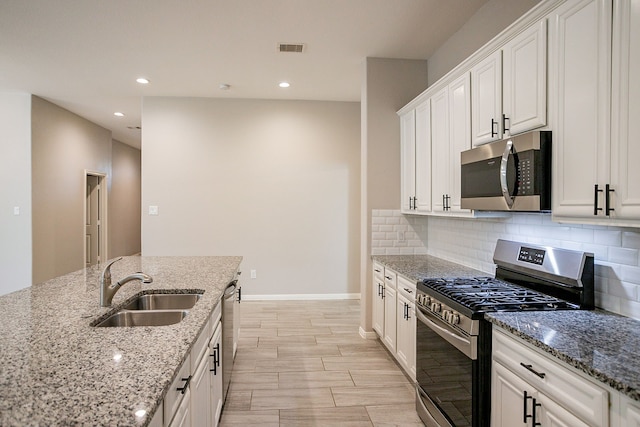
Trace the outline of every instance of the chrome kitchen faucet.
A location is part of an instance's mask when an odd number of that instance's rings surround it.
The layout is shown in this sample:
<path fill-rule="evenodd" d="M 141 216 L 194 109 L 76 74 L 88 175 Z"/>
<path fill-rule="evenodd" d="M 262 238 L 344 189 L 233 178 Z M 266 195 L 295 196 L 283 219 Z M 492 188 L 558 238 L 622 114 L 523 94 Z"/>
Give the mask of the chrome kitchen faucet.
<path fill-rule="evenodd" d="M 122 257 L 120 257 L 107 264 L 101 275 L 100 284 L 100 305 L 103 307 L 109 307 L 114 296 L 120 288 L 123 285 L 130 281 L 136 280 L 140 280 L 144 283 L 153 283 L 153 278 L 145 273 L 139 272 L 130 275 L 119 281 L 113 286 L 111 284 L 111 274 L 110 267 L 116 262 L 122 259 Z"/>

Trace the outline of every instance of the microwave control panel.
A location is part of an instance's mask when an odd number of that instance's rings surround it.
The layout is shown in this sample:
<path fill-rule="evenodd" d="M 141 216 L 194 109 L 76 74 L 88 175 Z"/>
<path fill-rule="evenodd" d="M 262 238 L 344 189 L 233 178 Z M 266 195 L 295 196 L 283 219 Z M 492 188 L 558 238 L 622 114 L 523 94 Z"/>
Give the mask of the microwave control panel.
<path fill-rule="evenodd" d="M 518 180 L 517 189 L 517 195 L 524 196 L 531 195 L 535 195 L 535 186 L 534 160 L 535 152 L 532 150 L 517 154 L 517 174 Z"/>

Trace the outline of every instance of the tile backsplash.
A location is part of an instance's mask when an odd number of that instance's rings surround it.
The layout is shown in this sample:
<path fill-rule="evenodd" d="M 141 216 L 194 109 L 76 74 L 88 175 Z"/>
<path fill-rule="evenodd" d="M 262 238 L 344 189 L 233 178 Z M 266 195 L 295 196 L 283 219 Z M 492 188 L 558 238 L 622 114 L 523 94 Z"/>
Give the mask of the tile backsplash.
<path fill-rule="evenodd" d="M 506 218 L 480 219 L 467 219 L 440 217 L 404 216 L 397 210 L 372 210 L 372 254 L 429 254 L 475 268 L 490 274 L 495 273 L 492 259 L 495 243 L 498 238 L 592 252 L 595 256 L 595 269 L 596 305 L 601 308 L 640 320 L 640 229 L 630 228 L 554 223 L 549 214 L 514 214 Z"/>

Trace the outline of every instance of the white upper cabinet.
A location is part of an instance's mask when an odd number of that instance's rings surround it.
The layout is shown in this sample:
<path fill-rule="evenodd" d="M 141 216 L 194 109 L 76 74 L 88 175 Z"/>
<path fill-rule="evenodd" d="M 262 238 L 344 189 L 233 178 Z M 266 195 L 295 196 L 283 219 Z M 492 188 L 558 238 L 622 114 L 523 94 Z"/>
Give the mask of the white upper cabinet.
<path fill-rule="evenodd" d="M 448 209 L 453 212 L 469 212 L 471 211 L 461 209 L 461 160 L 460 153 L 471 148 L 471 110 L 470 87 L 470 74 L 465 72 L 462 76 L 452 82 L 449 86 L 449 101 L 450 115 L 449 119 L 450 129 L 450 169 L 449 176 L 450 176 Z"/>
<path fill-rule="evenodd" d="M 546 19 L 526 30 L 503 47 L 503 111 L 505 116 L 503 133 L 517 134 L 546 125 L 547 121 L 547 60 L 547 30 Z"/>
<path fill-rule="evenodd" d="M 401 212 L 409 214 L 424 214 L 431 211 L 431 176 L 430 172 L 431 154 L 430 103 L 428 99 L 424 103 L 400 116 L 401 126 L 401 171 Z"/>
<path fill-rule="evenodd" d="M 401 194 L 401 209 L 402 213 L 412 213 L 414 208 L 415 188 L 415 151 L 416 143 L 415 120 L 415 110 L 411 110 L 400 116 L 401 136 Z"/>
<path fill-rule="evenodd" d="M 640 160 L 640 82 L 638 78 L 640 74 L 640 0 L 621 0 L 614 2 L 612 86 L 612 112 L 611 169 L 610 184 L 615 193 L 611 194 L 611 203 L 615 210 L 610 216 L 624 220 L 635 220 L 635 224 L 639 224 L 640 216 L 640 168 L 637 164 Z"/>
<path fill-rule="evenodd" d="M 640 73 L 640 3 L 636 0 L 573 0 L 564 4 L 551 14 L 550 44 L 551 48 L 550 67 L 552 82 L 550 94 L 554 135 L 554 161 L 553 214 L 555 220 L 611 225 L 640 226 L 640 171 L 637 165 L 640 154 L 640 86 L 635 77 Z"/>
<path fill-rule="evenodd" d="M 542 20 L 521 33 L 497 51 L 472 68 L 472 109 L 473 113 L 472 128 L 473 144 L 478 145 L 497 140 L 543 126 L 547 125 L 547 101 L 546 97 L 547 85 L 547 63 L 546 59 L 547 47 L 547 33 L 546 20 Z"/>
<path fill-rule="evenodd" d="M 452 160 L 450 157 L 449 134 L 449 105 L 448 88 L 446 87 L 431 97 L 431 119 L 432 141 L 432 207 L 434 211 L 441 212 L 445 212 L 445 197 L 449 190 L 449 185 L 450 163 Z"/>
<path fill-rule="evenodd" d="M 609 174 L 610 102 L 611 26 L 611 0 L 584 0 L 580 1 L 568 1 L 550 15 L 550 102 L 553 136 L 553 217 L 594 217 L 594 186 L 599 183 L 602 188 L 608 180 Z"/>
<path fill-rule="evenodd" d="M 471 70 L 472 82 L 472 109 L 473 113 L 472 126 L 473 144 L 478 145 L 501 139 L 502 137 L 501 124 L 502 118 L 502 51 L 499 50 L 481 62 Z"/>

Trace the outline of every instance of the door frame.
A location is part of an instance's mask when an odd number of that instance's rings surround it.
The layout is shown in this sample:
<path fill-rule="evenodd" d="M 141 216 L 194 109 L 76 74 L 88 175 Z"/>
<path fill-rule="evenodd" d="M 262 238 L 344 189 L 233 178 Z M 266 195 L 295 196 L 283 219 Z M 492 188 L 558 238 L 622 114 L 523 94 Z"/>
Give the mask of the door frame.
<path fill-rule="evenodd" d="M 100 220 L 99 235 L 100 242 L 99 247 L 100 257 L 99 264 L 104 263 L 108 259 L 108 219 L 107 174 L 100 172 L 93 171 L 85 169 L 83 179 L 84 184 L 83 187 L 83 230 L 82 234 L 83 238 L 83 266 L 86 266 L 87 258 L 86 230 L 87 216 L 87 202 L 86 198 L 87 186 L 87 176 L 93 176 L 98 177 L 100 189 L 99 204 L 99 216 Z"/>

